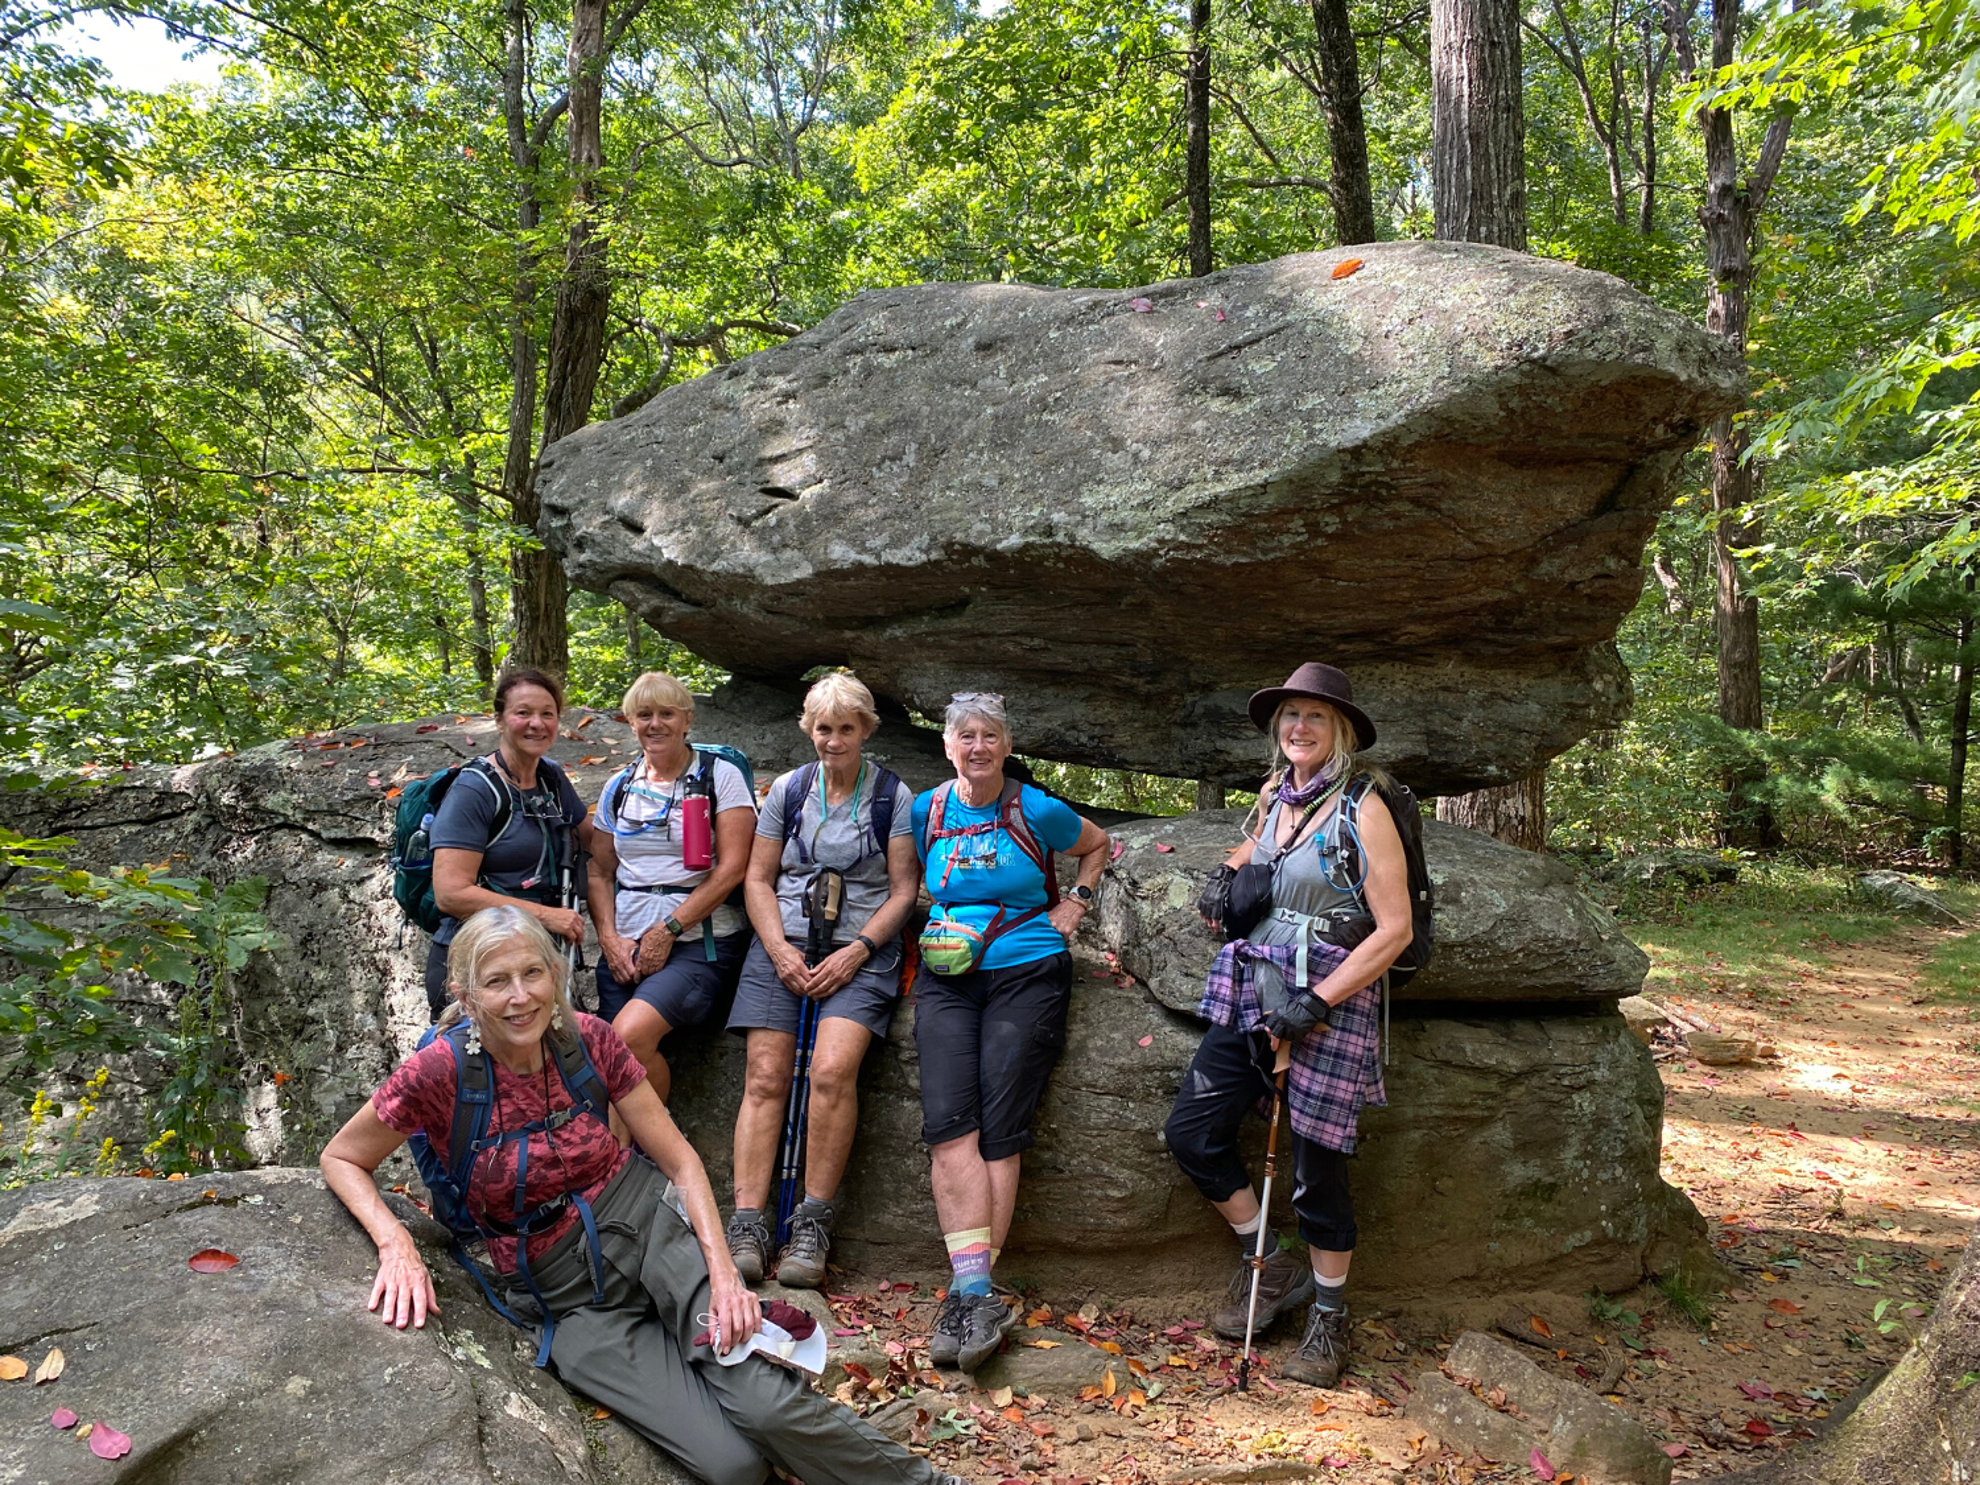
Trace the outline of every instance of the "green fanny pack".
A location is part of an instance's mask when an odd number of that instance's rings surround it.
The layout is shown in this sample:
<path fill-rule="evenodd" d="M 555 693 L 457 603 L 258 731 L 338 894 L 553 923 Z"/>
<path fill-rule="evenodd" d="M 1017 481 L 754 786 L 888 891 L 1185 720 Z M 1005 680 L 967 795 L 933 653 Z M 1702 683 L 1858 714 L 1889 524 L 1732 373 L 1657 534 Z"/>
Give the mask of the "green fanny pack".
<path fill-rule="evenodd" d="M 1005 933 L 1047 913 L 1048 907 L 1043 905 L 1010 917 L 1007 909 L 1000 907 L 987 925 L 980 931 L 961 919 L 946 916 L 931 917 L 920 933 L 918 941 L 921 961 L 934 974 L 946 976 L 962 975 L 977 969 L 992 943 Z"/>

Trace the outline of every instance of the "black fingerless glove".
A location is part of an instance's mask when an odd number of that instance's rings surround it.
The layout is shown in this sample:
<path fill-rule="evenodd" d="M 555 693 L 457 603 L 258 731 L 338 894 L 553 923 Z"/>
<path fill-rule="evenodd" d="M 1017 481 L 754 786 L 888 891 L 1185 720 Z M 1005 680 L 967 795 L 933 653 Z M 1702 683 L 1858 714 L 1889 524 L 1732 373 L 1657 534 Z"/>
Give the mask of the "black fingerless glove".
<path fill-rule="evenodd" d="M 1266 1021 L 1266 1029 L 1272 1037 L 1281 1042 L 1293 1042 L 1305 1037 L 1318 1026 L 1327 1024 L 1329 1008 L 1326 1002 L 1311 993 L 1292 998 Z"/>
<path fill-rule="evenodd" d="M 1221 929 L 1226 919 L 1231 884 L 1236 875 L 1236 869 L 1227 864 L 1216 866 L 1211 873 L 1197 904 L 1197 910 L 1202 918 Z"/>

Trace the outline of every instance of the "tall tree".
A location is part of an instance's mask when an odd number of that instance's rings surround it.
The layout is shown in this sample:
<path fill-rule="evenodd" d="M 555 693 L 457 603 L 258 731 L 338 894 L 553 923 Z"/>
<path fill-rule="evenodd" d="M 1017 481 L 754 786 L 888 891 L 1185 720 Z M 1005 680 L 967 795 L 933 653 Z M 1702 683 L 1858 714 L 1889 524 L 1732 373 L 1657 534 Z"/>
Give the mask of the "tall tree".
<path fill-rule="evenodd" d="M 1432 186 L 1436 237 L 1440 240 L 1485 243 L 1525 251 L 1527 243 L 1520 8 L 1513 0 L 1433 0 L 1431 7 L 1432 125 Z"/>
<path fill-rule="evenodd" d="M 1196 278 L 1207 275 L 1214 269 L 1211 224 L 1210 140 L 1210 103 L 1212 74 L 1211 41 L 1212 0 L 1191 0 L 1189 40 L 1185 78 L 1186 159 L 1185 172 L 1188 229 L 1189 275 Z"/>
<path fill-rule="evenodd" d="M 1331 166 L 1329 188 L 1339 246 L 1375 241 L 1376 234 L 1358 54 L 1346 0 L 1311 0 L 1310 7 L 1315 31 L 1318 85 L 1314 90 L 1327 126 Z"/>
<path fill-rule="evenodd" d="M 1434 0 L 1431 7 L 1432 97 L 1432 181 L 1436 237 L 1441 240 L 1490 243 L 1524 252 L 1527 244 L 1520 11 L 1514 0 Z M 1545 768 L 1508 784 L 1438 800 L 1437 818 L 1478 830 L 1525 849 L 1540 851 L 1545 845 Z"/>
<path fill-rule="evenodd" d="M 1758 224 L 1787 149 L 1794 113 L 1785 100 L 1774 107 L 1750 170 L 1742 172 L 1733 110 L 1707 101 L 1696 113 L 1705 152 L 1705 194 L 1699 210 L 1708 274 L 1707 329 L 1746 356 Z M 1759 544 L 1760 521 L 1750 508 L 1757 486 L 1757 468 L 1748 457 L 1749 439 L 1744 419 L 1727 413 L 1713 423 L 1711 456 L 1719 717 L 1730 729 L 1759 733 L 1765 726 L 1761 684 L 1758 599 L 1746 581 L 1736 551 Z M 1781 845 L 1780 829 L 1764 796 L 1765 764 L 1749 757 L 1726 768 L 1722 843 L 1743 848 L 1772 849 Z M 1733 67 L 1738 51 L 1742 0 L 1712 0 L 1710 75 Z M 1673 1 L 1669 26 L 1681 68 L 1694 83 L 1704 82 L 1687 18 Z"/>

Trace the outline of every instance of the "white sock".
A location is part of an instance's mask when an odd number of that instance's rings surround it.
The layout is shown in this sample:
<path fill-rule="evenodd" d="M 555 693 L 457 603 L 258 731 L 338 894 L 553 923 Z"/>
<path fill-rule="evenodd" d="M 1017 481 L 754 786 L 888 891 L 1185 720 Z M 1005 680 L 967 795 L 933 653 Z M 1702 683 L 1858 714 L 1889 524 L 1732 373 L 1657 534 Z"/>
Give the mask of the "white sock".
<path fill-rule="evenodd" d="M 1250 1220 L 1242 1224 L 1234 1222 L 1230 1224 L 1235 1234 L 1241 1237 L 1255 1235 L 1265 1215 L 1262 1208 Z"/>

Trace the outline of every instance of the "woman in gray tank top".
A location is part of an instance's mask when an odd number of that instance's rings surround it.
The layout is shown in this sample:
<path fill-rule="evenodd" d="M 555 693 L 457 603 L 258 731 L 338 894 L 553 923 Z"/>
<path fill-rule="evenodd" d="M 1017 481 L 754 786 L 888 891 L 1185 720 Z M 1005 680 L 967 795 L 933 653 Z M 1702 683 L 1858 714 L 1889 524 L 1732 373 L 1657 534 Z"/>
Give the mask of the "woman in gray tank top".
<path fill-rule="evenodd" d="M 1284 684 L 1253 695 L 1249 715 L 1272 740 L 1272 768 L 1243 842 L 1225 863 L 1229 869 L 1255 864 L 1271 870 L 1271 910 L 1243 939 L 1223 946 L 1198 1011 L 1210 1023 L 1179 1091 L 1164 1134 L 1180 1166 L 1234 1229 L 1243 1258 L 1212 1328 L 1232 1340 L 1247 1334 L 1253 1264 L 1263 1227 L 1266 1260 L 1258 1274 L 1256 1333 L 1307 1300 L 1313 1301 L 1302 1340 L 1275 1375 L 1323 1387 L 1336 1385 L 1347 1358 L 1346 1280 L 1357 1237 L 1346 1171 L 1361 1107 L 1385 1103 L 1378 1048 L 1382 978 L 1413 937 L 1406 860 L 1397 826 L 1359 755 L 1375 742 L 1375 726 L 1353 700 L 1347 676 L 1331 666 L 1308 662 Z M 1273 1070 L 1280 1047 L 1288 1048 L 1294 1182 L 1292 1205 L 1308 1253 L 1280 1249 L 1236 1148 L 1245 1115 L 1273 1092 Z"/>

